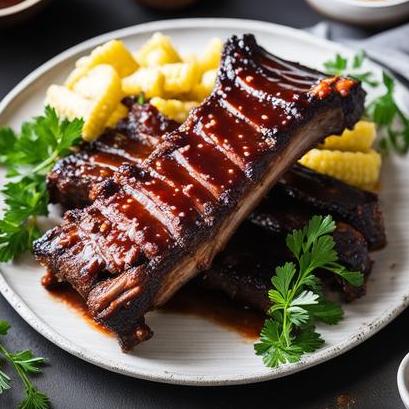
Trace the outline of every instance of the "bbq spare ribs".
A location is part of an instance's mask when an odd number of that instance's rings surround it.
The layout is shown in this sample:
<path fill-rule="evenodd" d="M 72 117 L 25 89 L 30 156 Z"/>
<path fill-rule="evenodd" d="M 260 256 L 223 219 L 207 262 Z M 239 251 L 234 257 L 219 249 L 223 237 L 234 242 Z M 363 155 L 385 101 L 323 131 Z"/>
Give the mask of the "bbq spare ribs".
<path fill-rule="evenodd" d="M 222 291 L 231 298 L 244 304 L 262 309 L 269 303 L 267 292 L 272 272 L 283 260 L 283 255 L 291 256 L 283 245 L 286 236 L 291 230 L 302 228 L 314 214 L 331 214 L 338 222 L 334 238 L 339 259 L 342 264 L 352 271 L 360 271 L 367 278 L 373 266 L 368 254 L 368 240 L 372 249 L 385 246 L 385 237 L 382 214 L 379 208 L 377 195 L 350 186 L 331 177 L 319 174 L 300 165 L 295 165 L 285 173 L 247 220 L 266 230 L 270 235 L 253 228 L 240 227 L 225 250 L 218 255 L 211 268 L 195 281 L 204 287 Z M 93 203 L 89 195 L 94 185 L 110 177 L 123 163 L 138 163 L 149 154 L 160 141 L 163 131 L 177 129 L 177 123 L 162 116 L 156 108 L 148 104 L 141 105 L 132 100 L 128 100 L 129 114 L 114 129 L 110 129 L 95 142 L 83 145 L 80 151 L 60 160 L 48 176 L 48 184 L 51 200 L 62 204 L 65 208 L 80 207 Z M 357 288 L 336 277 L 330 281 L 331 275 L 323 275 L 327 285 L 337 290 L 349 302 L 365 294 L 365 286 Z M 252 243 L 257 243 L 256 249 L 252 249 Z M 265 240 L 265 244 L 259 244 L 261 240 Z"/>
<path fill-rule="evenodd" d="M 149 338 L 152 334 L 144 319 L 145 313 L 168 300 L 175 291 L 199 272 L 208 269 L 214 257 L 225 245 L 236 229 L 280 177 L 298 158 L 328 135 L 341 133 L 344 128 L 353 126 L 363 113 L 364 92 L 358 82 L 349 78 L 330 77 L 296 64 L 277 58 L 258 46 L 253 35 L 233 36 L 226 42 L 214 91 L 200 106 L 192 111 L 185 123 L 176 130 L 165 134 L 153 152 L 140 163 L 123 165 L 91 192 L 92 205 L 67 212 L 63 224 L 50 231 L 34 244 L 35 257 L 49 270 L 48 280 L 67 281 L 83 296 L 93 317 L 116 333 L 123 349 L 128 350 L 136 344 Z"/>

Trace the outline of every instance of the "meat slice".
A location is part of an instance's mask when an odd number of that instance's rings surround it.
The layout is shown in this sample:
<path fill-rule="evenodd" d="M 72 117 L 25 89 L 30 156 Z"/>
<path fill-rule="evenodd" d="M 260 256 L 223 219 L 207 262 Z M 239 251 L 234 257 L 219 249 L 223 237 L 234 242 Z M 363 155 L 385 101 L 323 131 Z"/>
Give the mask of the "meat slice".
<path fill-rule="evenodd" d="M 165 133 L 175 130 L 178 126 L 176 122 L 166 118 L 153 106 L 149 104 L 141 105 L 131 100 L 126 100 L 129 110 L 128 116 L 119 122 L 115 129 L 109 129 L 97 140 L 90 144 L 83 144 L 80 151 L 66 157 L 59 161 L 49 174 L 47 178 L 47 184 L 51 203 L 60 203 L 67 209 L 84 207 L 92 203 L 90 193 L 94 185 L 112 176 L 115 171 L 125 163 L 139 163 L 146 159 L 160 141 L 160 137 Z"/>
<path fill-rule="evenodd" d="M 329 177 L 314 172 L 300 165 L 294 165 L 280 180 L 237 231 L 223 252 L 216 257 L 211 268 L 200 276 L 195 283 L 209 289 L 222 291 L 234 300 L 265 312 L 270 303 L 267 294 L 275 268 L 292 257 L 285 245 L 285 236 L 293 230 L 302 228 L 314 214 L 332 215 L 336 221 L 336 229 L 333 234 L 339 259 L 342 264 L 352 271 L 361 271 L 367 281 L 372 268 L 368 247 L 379 248 L 385 246 L 385 234 L 381 212 L 376 194 L 365 192 Z M 353 287 L 338 277 L 327 273 L 321 273 L 322 278 L 328 286 L 340 292 L 346 301 L 352 301 L 365 294 L 365 285 L 359 288 Z M 303 192 L 294 198 L 293 192 Z M 367 237 L 372 240 L 370 246 Z M 345 223 L 346 218 L 352 223 Z"/>
<path fill-rule="evenodd" d="M 286 172 L 259 207 L 254 211 L 250 218 L 252 222 L 279 234 L 290 231 L 300 225 L 299 218 L 304 219 L 303 214 L 320 214 L 325 215 L 330 214 L 337 220 L 349 224 L 362 234 L 367 242 L 370 251 L 383 248 L 386 244 L 386 236 L 382 212 L 380 208 L 377 194 L 365 191 L 346 184 L 329 176 L 323 175 L 300 165 L 296 165 Z M 277 212 L 281 212 L 279 218 L 276 217 Z"/>
<path fill-rule="evenodd" d="M 379 207 L 378 196 L 374 193 L 362 190 L 346 184 L 338 180 L 325 175 L 319 174 L 300 165 L 297 165 L 284 175 L 277 186 L 285 195 L 303 203 L 320 213 L 331 214 L 338 219 L 350 224 L 362 233 L 367 241 L 370 250 L 376 250 L 386 246 L 386 238 L 383 217 L 382 213 Z"/>
<path fill-rule="evenodd" d="M 279 178 L 301 155 L 330 134 L 340 134 L 345 127 L 352 127 L 363 113 L 364 92 L 356 80 L 337 77 L 329 78 L 320 73 L 280 59 L 268 53 L 256 44 L 254 36 L 231 37 L 225 45 L 215 89 L 202 105 L 191 112 L 186 122 L 175 131 L 167 134 L 146 160 L 140 164 L 123 166 L 94 193 L 96 200 L 87 208 L 69 213 L 64 222 L 35 243 L 34 250 L 36 257 L 59 281 L 67 280 L 83 295 L 94 318 L 116 332 L 124 351 L 152 335 L 144 321 L 145 313 L 168 300 L 175 291 L 199 272 L 208 269 L 214 257 L 222 249 L 237 228 Z M 95 257 L 95 262 L 83 263 L 84 257 L 89 261 Z"/>
<path fill-rule="evenodd" d="M 285 235 L 272 234 L 263 228 L 248 222 L 244 222 L 229 242 L 224 251 L 216 257 L 210 269 L 206 271 L 195 280 L 195 284 L 210 290 L 221 291 L 230 298 L 240 303 L 264 312 L 268 309 L 271 304 L 268 297 L 268 290 L 272 287 L 271 279 L 277 266 L 293 258 L 285 244 Z M 333 235 L 341 264 L 354 271 L 361 271 L 364 275 L 366 281 L 370 273 L 372 264 L 368 254 L 367 243 L 361 234 L 351 226 L 342 222 L 338 222 Z M 365 294 L 365 285 L 359 288 L 353 287 L 341 279 L 327 272 L 320 272 L 320 276 L 326 286 L 340 292 L 346 301 L 352 301 Z M 289 210 L 290 215 L 284 219 L 292 218 L 292 227 L 297 228 L 302 227 L 307 220 L 300 213 Z M 277 224 L 282 224 L 281 215 L 272 208 L 270 218 L 276 220 Z"/>

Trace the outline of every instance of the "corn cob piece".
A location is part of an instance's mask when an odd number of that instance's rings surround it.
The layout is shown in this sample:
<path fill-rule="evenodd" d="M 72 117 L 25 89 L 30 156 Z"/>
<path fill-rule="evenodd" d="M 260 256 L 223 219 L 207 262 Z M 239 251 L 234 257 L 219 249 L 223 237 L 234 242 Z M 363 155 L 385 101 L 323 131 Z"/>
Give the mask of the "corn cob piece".
<path fill-rule="evenodd" d="M 190 111 L 195 107 L 199 105 L 199 103 L 195 101 L 184 101 L 173 99 L 165 99 L 158 97 L 150 99 L 150 103 L 158 109 L 161 113 L 169 118 L 181 123 L 185 121 Z"/>
<path fill-rule="evenodd" d="M 124 105 L 121 102 L 111 115 L 108 120 L 106 124 L 107 127 L 111 127 L 111 128 L 115 127 L 118 122 L 122 119 L 126 117 L 128 113 L 128 108 Z"/>
<path fill-rule="evenodd" d="M 167 64 L 177 63 L 182 61 L 181 58 L 172 43 L 170 37 L 164 35 L 160 33 L 155 33 L 150 40 L 148 40 L 136 54 L 136 58 L 139 64 L 143 67 L 153 67 L 162 65 Z"/>
<path fill-rule="evenodd" d="M 218 38 L 213 38 L 208 44 L 203 54 L 198 57 L 198 62 L 201 72 L 205 72 L 212 69 L 216 69 L 219 67 L 220 63 L 223 46 L 223 42 Z"/>
<path fill-rule="evenodd" d="M 76 66 L 65 82 L 66 87 L 71 89 L 79 79 L 85 75 L 90 70 L 94 67 L 101 64 L 109 64 L 115 69 L 121 78 L 129 75 L 137 69 L 138 65 L 131 53 L 125 46 L 122 41 L 116 40 L 112 40 L 94 49 L 89 56 L 82 57 L 77 61 Z"/>
<path fill-rule="evenodd" d="M 371 148 L 376 137 L 376 130 L 374 122 L 363 121 L 359 121 L 355 126 L 353 130 L 345 130 L 341 136 L 330 136 L 326 138 L 324 142 L 320 147 L 324 149 L 345 151 L 360 152 L 368 152 Z"/>
<path fill-rule="evenodd" d="M 97 138 L 103 131 L 107 123 L 111 116 L 118 107 L 123 96 L 122 91 L 120 78 L 114 68 L 109 65 L 103 64 L 95 67 L 77 81 L 72 90 L 62 86 L 51 86 L 48 91 L 46 102 L 55 108 L 59 115 L 72 119 L 74 117 L 81 117 L 85 120 L 82 132 L 83 140 L 91 141 Z"/>
<path fill-rule="evenodd" d="M 348 184 L 364 189 L 371 190 L 375 188 L 379 178 L 381 163 L 381 157 L 374 149 L 366 153 L 358 152 L 348 152 L 314 149 L 312 149 L 299 160 L 299 163 L 320 173 L 326 174 L 343 181 Z"/>
<path fill-rule="evenodd" d="M 176 63 L 172 64 L 166 64 L 160 67 L 161 72 L 164 76 L 164 90 L 167 95 L 176 96 L 190 91 L 198 81 L 199 77 L 199 73 L 198 68 L 196 63 Z"/>
<path fill-rule="evenodd" d="M 192 100 L 196 101 L 201 102 L 208 96 L 209 96 L 213 89 L 214 88 L 217 74 L 217 69 L 213 69 L 207 71 L 203 74 L 200 82 L 194 85 L 191 91 L 185 95 L 183 99 L 188 100 Z"/>
<path fill-rule="evenodd" d="M 210 90 L 210 92 L 212 91 L 215 85 L 217 74 L 218 69 L 216 68 L 212 69 L 211 69 L 203 73 L 202 77 L 201 82 L 204 86 Z"/>
<path fill-rule="evenodd" d="M 57 85 L 51 85 L 47 91 L 45 104 L 52 106 L 60 116 L 71 120 L 75 118 L 82 118 L 85 120 L 90 114 L 92 107 L 92 101 L 86 99 L 63 86 Z"/>
<path fill-rule="evenodd" d="M 181 98 L 186 101 L 193 101 L 202 102 L 210 93 L 207 87 L 205 87 L 202 83 L 198 83 L 193 86 L 193 87 L 191 91 L 183 95 L 181 95 Z"/>
<path fill-rule="evenodd" d="M 164 92 L 164 86 L 165 78 L 159 68 L 155 67 L 151 68 L 141 68 L 131 75 L 126 77 L 122 80 L 122 86 L 123 90 L 126 95 L 136 95 L 143 92 L 147 98 L 151 98 L 157 96 L 163 96 Z"/>

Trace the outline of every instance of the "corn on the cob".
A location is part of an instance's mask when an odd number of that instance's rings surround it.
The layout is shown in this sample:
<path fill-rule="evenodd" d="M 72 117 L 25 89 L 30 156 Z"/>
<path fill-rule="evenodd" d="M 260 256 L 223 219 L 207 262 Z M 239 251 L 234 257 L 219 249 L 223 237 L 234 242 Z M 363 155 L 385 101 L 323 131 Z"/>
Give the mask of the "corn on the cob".
<path fill-rule="evenodd" d="M 212 91 L 215 85 L 217 74 L 218 69 L 216 68 L 207 71 L 203 73 L 202 77 L 201 82 L 210 92 L 209 93 Z"/>
<path fill-rule="evenodd" d="M 71 120 L 75 118 L 83 118 L 84 120 L 88 117 L 92 107 L 92 101 L 86 99 L 63 86 L 57 85 L 51 85 L 47 91 L 45 104 L 52 106 L 60 116 Z"/>
<path fill-rule="evenodd" d="M 359 121 L 352 130 L 345 130 L 341 136 L 331 136 L 326 138 L 324 142 L 320 147 L 324 149 L 357 152 L 369 152 L 376 137 L 376 130 L 374 122 L 363 121 Z"/>
<path fill-rule="evenodd" d="M 343 181 L 348 184 L 364 189 L 371 190 L 375 187 L 379 179 L 381 163 L 381 157 L 374 149 L 366 153 L 358 152 L 347 152 L 316 149 L 312 149 L 299 160 L 301 164 L 316 171 L 333 177 Z"/>
<path fill-rule="evenodd" d="M 213 69 L 207 71 L 203 74 L 200 82 L 195 84 L 189 93 L 183 96 L 183 100 L 192 100 L 196 101 L 201 102 L 208 96 L 209 96 L 213 89 L 214 88 L 217 75 L 217 69 Z"/>
<path fill-rule="evenodd" d="M 198 106 L 198 102 L 194 101 L 184 101 L 173 99 L 165 99 L 158 97 L 150 99 L 150 103 L 158 109 L 161 113 L 169 118 L 181 123 L 186 119 L 191 109 Z"/>
<path fill-rule="evenodd" d="M 48 91 L 47 96 L 47 103 L 54 107 L 61 116 L 69 118 L 78 117 L 82 117 L 85 121 L 83 126 L 82 135 L 85 140 L 90 141 L 98 137 L 103 131 L 108 121 L 113 113 L 118 107 L 123 96 L 122 91 L 120 78 L 114 68 L 109 65 L 103 64 L 95 67 L 89 71 L 80 79 L 75 83 L 73 91 L 63 86 L 51 86 Z"/>
<path fill-rule="evenodd" d="M 128 108 L 124 105 L 121 102 L 111 115 L 108 120 L 106 124 L 107 127 L 111 127 L 111 128 L 115 127 L 118 122 L 122 119 L 126 117 L 128 113 Z"/>
<path fill-rule="evenodd" d="M 72 88 L 78 80 L 94 67 L 101 64 L 109 64 L 115 69 L 120 77 L 124 77 L 129 75 L 137 69 L 138 65 L 131 53 L 125 46 L 122 41 L 116 40 L 112 40 L 94 49 L 89 56 L 82 57 L 77 61 L 76 66 L 65 82 L 66 87 Z"/>
<path fill-rule="evenodd" d="M 151 68 L 141 68 L 131 75 L 127 77 L 122 80 L 122 86 L 123 90 L 126 95 L 136 95 L 143 92 L 147 98 L 151 98 L 157 96 L 163 96 L 164 90 L 164 84 L 165 78 L 159 68 L 155 67 Z"/>
<path fill-rule="evenodd" d="M 165 78 L 164 83 L 164 90 L 167 95 L 174 96 L 182 94 L 190 91 L 198 81 L 199 77 L 199 73 L 197 65 L 194 63 L 176 63 L 172 64 L 166 64 L 161 66 L 160 69 Z"/>
<path fill-rule="evenodd" d="M 180 96 L 182 100 L 189 101 L 193 101 L 202 102 L 210 93 L 208 88 L 201 83 L 196 83 L 193 87 L 191 91 L 185 94 Z"/>
<path fill-rule="evenodd" d="M 172 43 L 170 37 L 164 35 L 160 33 L 155 33 L 150 40 L 148 40 L 136 54 L 136 57 L 139 64 L 144 67 L 151 67 L 180 62 L 182 61 L 178 53 Z"/>
<path fill-rule="evenodd" d="M 218 68 L 220 64 L 221 57 L 223 46 L 223 42 L 218 38 L 213 38 L 208 44 L 203 54 L 198 57 L 198 63 L 200 67 L 201 72 L 205 72 L 209 70 Z"/>

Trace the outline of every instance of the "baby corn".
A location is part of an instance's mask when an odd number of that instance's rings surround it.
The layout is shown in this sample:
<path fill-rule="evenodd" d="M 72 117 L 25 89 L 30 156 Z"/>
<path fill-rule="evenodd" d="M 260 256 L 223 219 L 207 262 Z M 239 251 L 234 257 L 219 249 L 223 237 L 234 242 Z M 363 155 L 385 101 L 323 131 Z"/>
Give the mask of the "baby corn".
<path fill-rule="evenodd" d="M 347 152 L 316 149 L 312 149 L 299 160 L 301 164 L 316 171 L 333 177 L 343 181 L 348 184 L 364 189 L 370 190 L 374 189 L 379 179 L 381 163 L 381 157 L 374 149 L 366 153 L 358 152 Z"/>

